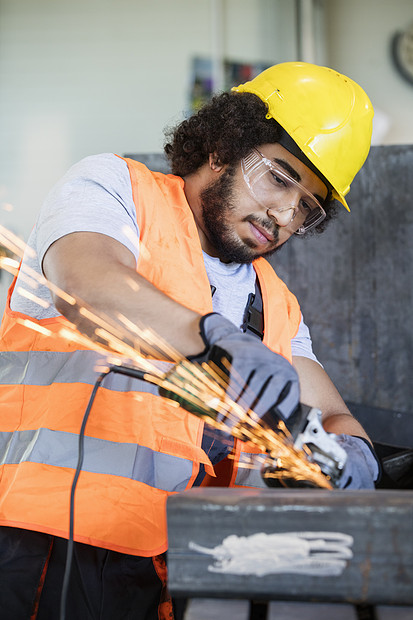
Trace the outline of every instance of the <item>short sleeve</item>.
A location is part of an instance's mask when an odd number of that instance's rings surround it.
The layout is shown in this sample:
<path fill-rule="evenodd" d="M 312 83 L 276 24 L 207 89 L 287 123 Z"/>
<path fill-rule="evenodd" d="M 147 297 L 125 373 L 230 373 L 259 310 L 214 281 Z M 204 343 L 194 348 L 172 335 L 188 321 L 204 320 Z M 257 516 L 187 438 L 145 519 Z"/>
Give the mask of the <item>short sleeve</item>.
<path fill-rule="evenodd" d="M 61 237 L 74 232 L 94 232 L 107 235 L 115 239 L 127 247 L 137 259 L 139 233 L 128 168 L 125 161 L 113 154 L 102 154 L 88 157 L 75 164 L 54 187 L 48 195 L 41 211 L 36 227 L 36 250 L 40 265 L 48 248 Z"/>
<path fill-rule="evenodd" d="M 319 361 L 313 352 L 311 335 L 309 330 L 307 326 L 304 322 L 303 317 L 301 313 L 301 318 L 299 327 L 296 335 L 291 341 L 291 346 L 292 356 L 299 356 L 306 357 L 315 361 L 321 365 Z"/>
<path fill-rule="evenodd" d="M 38 274 L 40 279 L 42 272 L 42 262 L 47 249 L 62 236 L 77 232 L 94 232 L 109 236 L 120 242 L 130 250 L 137 260 L 139 248 L 139 232 L 128 167 L 125 161 L 113 154 L 102 154 L 85 158 L 72 167 L 53 188 L 47 197 L 28 241 L 28 248 L 24 255 L 22 269 L 30 269 Z M 38 319 L 51 318 L 59 314 L 55 307 L 48 287 L 42 283 L 35 290 L 38 301 L 33 301 L 31 287 L 20 272 L 11 300 L 11 309 Z"/>

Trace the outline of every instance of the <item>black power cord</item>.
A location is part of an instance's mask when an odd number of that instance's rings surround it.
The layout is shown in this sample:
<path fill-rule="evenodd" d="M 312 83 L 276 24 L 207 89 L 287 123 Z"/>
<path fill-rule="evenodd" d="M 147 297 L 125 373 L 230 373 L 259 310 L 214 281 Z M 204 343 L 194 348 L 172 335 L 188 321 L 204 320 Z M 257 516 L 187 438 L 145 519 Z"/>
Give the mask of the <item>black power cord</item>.
<path fill-rule="evenodd" d="M 84 455 L 84 442 L 85 430 L 89 415 L 96 396 L 97 392 L 103 381 L 111 372 L 122 374 L 138 379 L 144 380 L 148 375 L 143 371 L 133 368 L 125 366 L 110 366 L 107 371 L 100 374 L 95 383 L 87 406 L 83 418 L 81 428 L 79 433 L 78 454 L 78 460 L 71 488 L 70 499 L 69 522 L 69 535 L 67 547 L 65 568 L 60 603 L 60 620 L 65 620 L 66 616 L 66 604 L 70 578 L 73 555 L 74 541 L 74 522 L 75 492 L 79 476 L 82 468 Z"/>

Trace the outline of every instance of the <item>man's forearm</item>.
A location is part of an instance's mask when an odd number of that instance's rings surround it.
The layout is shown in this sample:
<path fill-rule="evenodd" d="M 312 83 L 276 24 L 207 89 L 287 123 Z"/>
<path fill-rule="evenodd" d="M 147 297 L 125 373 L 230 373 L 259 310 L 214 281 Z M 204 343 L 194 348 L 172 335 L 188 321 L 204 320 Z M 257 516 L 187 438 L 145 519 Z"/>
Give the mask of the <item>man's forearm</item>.
<path fill-rule="evenodd" d="M 118 323 L 118 317 L 120 313 L 133 323 L 153 330 L 162 339 L 184 356 L 197 354 L 205 348 L 199 332 L 199 314 L 179 304 L 155 287 L 136 272 L 134 257 L 123 245 L 108 237 L 95 233 L 75 233 L 61 238 L 50 247 L 43 262 L 44 273 L 49 280 L 79 301 L 77 305 L 71 305 L 54 294 L 54 300 L 57 310 L 75 324 L 80 331 L 92 337 L 94 333 L 95 325 L 79 313 L 80 306 L 84 304 L 93 309 L 97 315 L 103 315 Z"/>
<path fill-rule="evenodd" d="M 302 357 L 293 357 L 293 364 L 297 371 L 300 379 L 301 402 L 312 407 L 316 407 L 321 410 L 323 426 L 327 432 L 331 432 L 337 434 L 347 434 L 361 437 L 369 439 L 363 428 L 350 412 L 338 391 L 329 377 L 322 367 L 316 362 L 310 359 Z"/>
<path fill-rule="evenodd" d="M 323 417 L 323 426 L 327 432 L 338 434 L 345 434 L 362 437 L 370 441 L 363 428 L 350 412 L 348 413 L 337 413 L 329 415 Z"/>

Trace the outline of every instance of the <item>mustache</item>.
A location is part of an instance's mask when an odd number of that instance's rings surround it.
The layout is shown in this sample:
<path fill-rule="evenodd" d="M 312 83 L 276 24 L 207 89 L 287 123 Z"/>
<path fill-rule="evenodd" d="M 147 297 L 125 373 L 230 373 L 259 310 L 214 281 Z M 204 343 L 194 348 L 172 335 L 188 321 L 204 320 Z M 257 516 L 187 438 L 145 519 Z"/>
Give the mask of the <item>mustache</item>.
<path fill-rule="evenodd" d="M 245 220 L 253 224 L 257 224 L 274 237 L 274 241 L 278 241 L 279 235 L 279 227 L 274 221 L 267 219 L 262 219 L 254 215 L 250 215 L 245 218 Z"/>

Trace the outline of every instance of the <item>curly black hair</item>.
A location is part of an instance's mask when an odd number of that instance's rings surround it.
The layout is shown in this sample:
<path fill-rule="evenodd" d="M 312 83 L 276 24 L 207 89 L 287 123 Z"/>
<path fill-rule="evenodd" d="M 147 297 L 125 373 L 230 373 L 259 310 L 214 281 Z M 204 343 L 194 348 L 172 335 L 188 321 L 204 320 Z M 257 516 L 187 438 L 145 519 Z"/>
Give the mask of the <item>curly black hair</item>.
<path fill-rule="evenodd" d="M 255 95 L 250 93 L 229 93 L 225 92 L 214 97 L 195 114 L 184 121 L 166 134 L 167 140 L 164 149 L 167 156 L 171 163 L 172 173 L 180 176 L 184 176 L 196 171 L 202 165 L 208 161 L 209 154 L 214 153 L 221 164 L 234 164 L 245 156 L 255 147 L 260 144 L 277 142 L 279 126 L 275 120 L 266 118 L 267 110 L 267 105 Z"/>
<path fill-rule="evenodd" d="M 166 141 L 164 147 L 165 153 L 170 162 L 172 174 L 183 177 L 196 171 L 208 161 L 210 153 L 214 153 L 220 164 L 235 164 L 248 154 L 251 150 L 259 145 L 279 142 L 281 127 L 273 118 L 267 116 L 269 106 L 253 93 L 225 92 L 215 96 L 196 113 L 173 128 L 165 132 Z M 323 206 L 326 212 L 326 219 L 314 230 L 321 232 L 337 210 L 332 199 L 330 190 Z"/>

